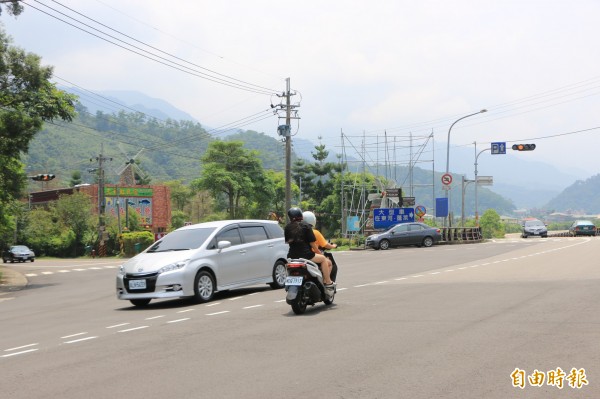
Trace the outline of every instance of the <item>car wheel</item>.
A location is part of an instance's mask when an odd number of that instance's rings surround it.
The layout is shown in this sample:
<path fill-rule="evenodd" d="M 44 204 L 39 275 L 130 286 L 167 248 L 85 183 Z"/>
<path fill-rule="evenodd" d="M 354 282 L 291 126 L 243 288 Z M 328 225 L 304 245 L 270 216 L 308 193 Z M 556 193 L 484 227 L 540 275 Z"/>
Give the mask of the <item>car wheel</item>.
<path fill-rule="evenodd" d="M 34 262 L 34 258 L 33 258 L 29 260 L 32 262 Z"/>
<path fill-rule="evenodd" d="M 151 299 L 131 299 L 130 302 L 135 306 L 140 307 L 144 307 L 148 305 L 150 303 Z"/>
<path fill-rule="evenodd" d="M 3 258 L 3 263 L 7 263 L 7 259 Z"/>
<path fill-rule="evenodd" d="M 390 242 L 388 240 L 384 239 L 380 241 L 379 245 L 379 249 L 384 250 L 385 250 L 389 249 L 390 245 Z"/>
<path fill-rule="evenodd" d="M 431 247 L 433 244 L 433 238 L 431 237 L 425 237 L 423 240 L 422 245 L 425 247 Z"/>
<path fill-rule="evenodd" d="M 210 301 L 213 297 L 215 292 L 215 282 L 212 274 L 206 271 L 200 270 L 196 276 L 194 284 L 194 297 L 197 302 L 202 303 Z"/>
<path fill-rule="evenodd" d="M 274 289 L 280 289 L 285 286 L 285 282 L 287 275 L 287 271 L 286 264 L 283 260 L 279 260 L 275 263 L 272 274 L 273 282 L 269 285 Z"/>

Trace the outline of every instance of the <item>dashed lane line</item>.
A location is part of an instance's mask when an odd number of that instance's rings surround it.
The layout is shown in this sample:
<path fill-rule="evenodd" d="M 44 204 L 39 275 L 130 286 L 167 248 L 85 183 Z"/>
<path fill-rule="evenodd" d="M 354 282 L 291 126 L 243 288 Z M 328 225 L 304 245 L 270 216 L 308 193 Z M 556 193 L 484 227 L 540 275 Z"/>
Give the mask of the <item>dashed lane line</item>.
<path fill-rule="evenodd" d="M 70 344 L 77 343 L 94 339 L 96 339 L 99 337 L 95 336 L 89 336 L 91 337 L 87 337 L 75 340 L 67 341 L 63 343 L 65 344 Z"/>
<path fill-rule="evenodd" d="M 179 319 L 168 321 L 166 322 L 169 324 L 177 323 L 186 321 L 192 319 L 190 318 L 181 318 L 183 319 Z"/>

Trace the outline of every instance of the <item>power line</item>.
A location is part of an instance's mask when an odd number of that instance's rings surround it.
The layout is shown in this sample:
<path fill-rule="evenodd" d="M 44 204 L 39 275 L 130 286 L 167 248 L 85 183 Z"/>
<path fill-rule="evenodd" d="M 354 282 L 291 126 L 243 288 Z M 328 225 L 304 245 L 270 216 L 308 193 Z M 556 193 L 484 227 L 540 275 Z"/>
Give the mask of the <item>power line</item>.
<path fill-rule="evenodd" d="M 89 34 L 123 49 L 158 63 L 191 75 L 220 84 L 234 88 L 259 94 L 270 95 L 277 93 L 277 91 L 246 82 L 200 67 L 199 68 L 227 78 L 223 78 L 192 68 L 191 68 L 162 56 L 156 54 L 104 32 L 36 0 L 34 1 L 52 10 L 57 13 L 73 20 L 80 24 L 96 31 L 108 37 L 124 44 L 122 45 L 67 21 L 59 17 L 32 5 L 23 0 L 21 2 L 38 11 L 73 27 Z M 167 54 L 172 57 L 180 59 L 160 50 L 161 53 Z M 184 61 L 191 65 L 198 66 L 188 61 Z M 150 45 L 140 42 L 146 46 L 152 48 Z M 121 35 L 127 36 L 119 32 Z"/>

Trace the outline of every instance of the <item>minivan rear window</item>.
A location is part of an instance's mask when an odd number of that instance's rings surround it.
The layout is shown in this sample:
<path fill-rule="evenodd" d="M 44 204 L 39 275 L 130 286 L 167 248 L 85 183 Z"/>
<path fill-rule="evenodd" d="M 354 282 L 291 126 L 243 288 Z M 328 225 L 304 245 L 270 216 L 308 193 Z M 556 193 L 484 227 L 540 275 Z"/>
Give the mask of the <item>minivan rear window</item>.
<path fill-rule="evenodd" d="M 147 252 L 160 252 L 184 250 L 195 249 L 200 247 L 215 230 L 215 228 L 203 228 L 179 230 L 174 231 L 168 234 L 161 240 L 152 245 Z"/>

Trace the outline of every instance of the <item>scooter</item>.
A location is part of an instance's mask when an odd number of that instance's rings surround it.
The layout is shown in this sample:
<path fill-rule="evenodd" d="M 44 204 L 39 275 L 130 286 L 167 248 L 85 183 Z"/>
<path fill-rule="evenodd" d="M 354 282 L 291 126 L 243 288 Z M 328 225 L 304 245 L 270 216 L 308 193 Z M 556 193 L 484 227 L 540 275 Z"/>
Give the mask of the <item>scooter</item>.
<path fill-rule="evenodd" d="M 295 314 L 303 314 L 309 304 L 312 306 L 319 302 L 324 302 L 325 306 L 333 303 L 336 291 L 336 286 L 334 286 L 333 292 L 327 290 L 323 282 L 323 276 L 317 264 L 307 259 L 299 258 L 301 259 L 289 259 L 287 265 L 287 275 L 285 283 L 286 297 L 286 303 L 290 304 Z M 324 251 L 324 255 L 332 261 L 331 279 L 335 284 L 338 268 L 332 254 Z"/>

